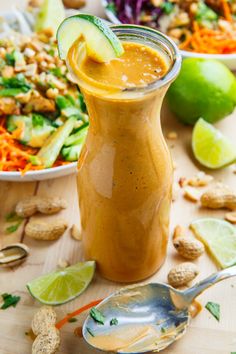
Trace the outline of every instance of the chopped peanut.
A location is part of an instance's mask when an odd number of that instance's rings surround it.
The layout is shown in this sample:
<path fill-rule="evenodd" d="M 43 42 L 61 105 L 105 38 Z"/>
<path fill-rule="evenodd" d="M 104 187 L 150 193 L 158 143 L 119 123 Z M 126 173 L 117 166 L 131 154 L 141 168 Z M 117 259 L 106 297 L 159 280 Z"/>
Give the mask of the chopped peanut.
<path fill-rule="evenodd" d="M 198 174 L 192 178 L 188 180 L 188 185 L 195 187 L 200 187 L 208 185 L 209 183 L 213 181 L 214 178 L 210 175 L 207 175 L 205 172 L 201 171 Z"/>
<path fill-rule="evenodd" d="M 178 138 L 178 134 L 174 131 L 172 131 L 167 134 L 167 139 L 172 140 L 176 140 Z"/>
<path fill-rule="evenodd" d="M 193 202 L 197 202 L 200 198 L 199 192 L 194 188 L 192 187 L 185 187 L 184 191 L 184 195 L 185 199 L 186 199 Z"/>
<path fill-rule="evenodd" d="M 182 188 L 187 185 L 188 182 L 186 178 L 185 177 L 181 177 L 178 182 L 181 188 Z"/>
<path fill-rule="evenodd" d="M 233 224 L 236 224 L 236 211 L 231 212 L 227 213 L 225 215 L 225 220 L 226 220 Z"/>

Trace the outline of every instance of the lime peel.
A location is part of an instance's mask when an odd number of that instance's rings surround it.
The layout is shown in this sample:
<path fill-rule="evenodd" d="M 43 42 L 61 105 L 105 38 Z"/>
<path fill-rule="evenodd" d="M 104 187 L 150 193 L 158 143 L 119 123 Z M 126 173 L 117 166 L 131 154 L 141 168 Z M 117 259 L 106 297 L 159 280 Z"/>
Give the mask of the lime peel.
<path fill-rule="evenodd" d="M 79 295 L 87 288 L 93 277 L 95 269 L 95 261 L 89 261 L 87 262 L 80 262 L 72 266 L 62 269 L 57 270 L 51 273 L 43 275 L 37 278 L 30 282 L 26 285 L 28 290 L 33 297 L 42 303 L 48 305 L 60 305 L 72 300 Z"/>
<path fill-rule="evenodd" d="M 236 264 L 236 228 L 226 221 L 220 219 L 214 218 L 203 218 L 195 221 L 191 223 L 190 227 L 196 236 L 201 241 L 205 244 L 206 248 L 218 265 L 222 268 L 226 268 L 232 266 Z"/>
<path fill-rule="evenodd" d="M 231 141 L 212 125 L 206 122 L 204 119 L 200 118 L 195 125 L 193 130 L 192 139 L 192 147 L 195 158 L 204 166 L 213 169 L 221 168 L 228 165 L 232 163 L 236 160 L 236 147 Z"/>
<path fill-rule="evenodd" d="M 122 55 L 124 51 L 123 47 L 120 41 L 113 31 L 109 27 L 105 22 L 98 17 L 86 14 L 79 14 L 74 16 L 69 17 L 64 20 L 59 27 L 57 33 L 58 46 L 59 54 L 61 59 L 66 59 L 69 50 L 78 38 L 84 39 L 86 45 L 87 55 L 95 61 L 100 62 L 108 62 L 113 59 Z"/>

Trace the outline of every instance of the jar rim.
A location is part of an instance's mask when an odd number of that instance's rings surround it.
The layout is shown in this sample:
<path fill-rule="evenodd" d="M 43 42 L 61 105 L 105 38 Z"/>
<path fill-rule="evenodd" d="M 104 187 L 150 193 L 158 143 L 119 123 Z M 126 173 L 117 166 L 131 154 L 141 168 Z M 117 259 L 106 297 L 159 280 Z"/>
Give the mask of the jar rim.
<path fill-rule="evenodd" d="M 171 40 L 168 36 L 157 30 L 144 26 L 128 24 L 123 24 L 121 25 L 111 25 L 110 27 L 114 32 L 120 39 L 124 36 L 130 35 L 130 36 L 143 38 L 145 41 L 144 45 L 148 45 L 147 41 L 151 42 L 155 45 L 161 47 L 162 51 L 163 49 L 169 57 L 171 61 L 170 65 L 166 73 L 160 78 L 148 84 L 144 87 L 135 87 L 127 88 L 123 91 L 133 93 L 137 92 L 142 92 L 144 93 L 152 91 L 167 85 L 173 81 L 180 71 L 182 59 L 180 52 L 177 46 L 172 39 Z"/>

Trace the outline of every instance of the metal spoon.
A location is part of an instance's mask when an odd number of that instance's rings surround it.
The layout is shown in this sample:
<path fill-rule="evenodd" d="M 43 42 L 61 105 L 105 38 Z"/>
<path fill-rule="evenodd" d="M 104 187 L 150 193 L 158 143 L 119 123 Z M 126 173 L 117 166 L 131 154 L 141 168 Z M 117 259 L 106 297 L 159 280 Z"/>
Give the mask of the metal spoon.
<path fill-rule="evenodd" d="M 190 320 L 189 307 L 194 299 L 205 290 L 220 281 L 230 277 L 236 276 L 236 266 L 220 271 L 210 276 L 187 290 L 181 291 L 177 290 L 166 284 L 157 283 L 153 283 L 145 285 L 138 285 L 124 288 L 114 293 L 102 301 L 96 308 L 104 316 L 104 324 L 99 323 L 89 316 L 84 323 L 83 328 L 83 336 L 87 343 L 96 348 L 101 350 L 118 353 L 146 353 L 152 351 L 158 351 L 162 350 L 181 337 L 185 332 Z M 99 322 L 103 322 L 101 318 Z"/>

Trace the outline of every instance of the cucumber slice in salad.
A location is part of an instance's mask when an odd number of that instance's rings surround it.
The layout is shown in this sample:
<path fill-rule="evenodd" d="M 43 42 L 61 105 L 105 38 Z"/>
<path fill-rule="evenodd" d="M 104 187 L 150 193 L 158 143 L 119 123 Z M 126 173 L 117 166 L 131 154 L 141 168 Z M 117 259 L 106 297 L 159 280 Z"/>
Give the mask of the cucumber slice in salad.
<path fill-rule="evenodd" d="M 64 20 L 59 27 L 57 33 L 58 46 L 59 54 L 61 59 L 66 59 L 69 49 L 78 38 L 81 37 L 84 39 L 86 45 L 87 55 L 95 61 L 100 62 L 108 62 L 113 59 L 122 55 L 124 50 L 120 41 L 114 33 L 104 21 L 94 16 L 86 14 L 80 14 L 73 16 L 69 17 Z"/>

